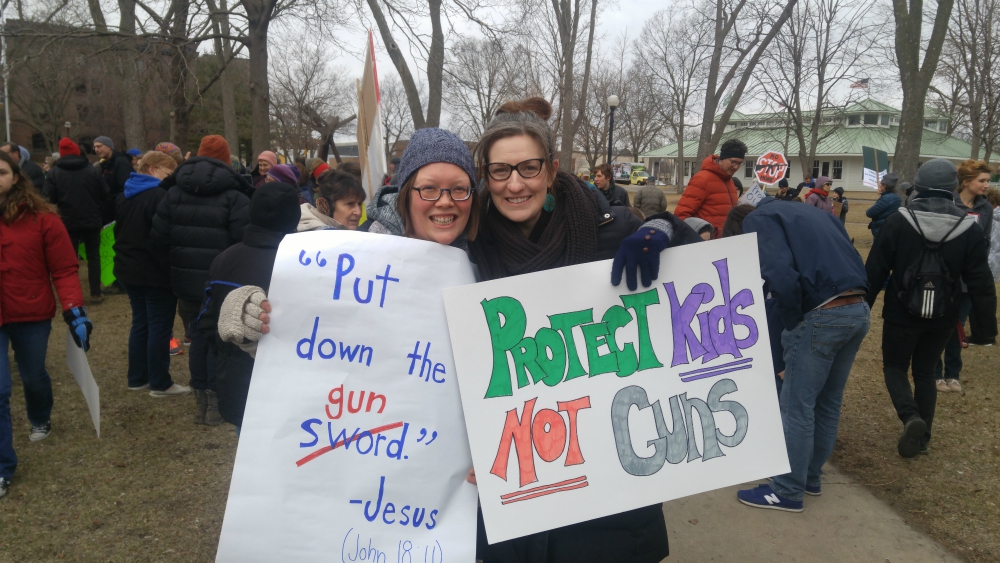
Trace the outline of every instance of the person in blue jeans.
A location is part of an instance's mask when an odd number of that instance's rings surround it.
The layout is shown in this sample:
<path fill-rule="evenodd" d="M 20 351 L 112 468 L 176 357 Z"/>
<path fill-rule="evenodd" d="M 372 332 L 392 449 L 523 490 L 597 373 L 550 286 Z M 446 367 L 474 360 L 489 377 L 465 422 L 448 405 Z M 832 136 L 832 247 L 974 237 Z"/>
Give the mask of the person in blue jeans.
<path fill-rule="evenodd" d="M 124 192 L 117 197 L 116 206 L 114 273 L 128 294 L 132 310 L 132 324 L 129 340 L 127 383 L 131 391 L 142 391 L 148 389 L 151 396 L 159 398 L 186 395 L 191 392 L 190 387 L 174 383 L 169 373 L 171 332 L 177 300 L 171 287 L 168 252 L 163 246 L 153 244 L 148 236 L 156 210 L 167 192 L 159 185 L 177 166 L 173 158 L 161 152 L 149 151 L 139 159 L 138 172 L 133 172 L 124 185 Z"/>
<path fill-rule="evenodd" d="M 6 495 L 18 461 L 13 446 L 13 426 L 10 413 L 11 376 L 8 349 L 12 347 L 23 386 L 27 414 L 31 427 L 28 440 L 35 443 L 48 437 L 52 429 L 50 417 L 53 404 L 51 382 L 45 363 L 52 319 L 57 310 L 53 286 L 58 294 L 64 319 L 76 344 L 85 351 L 89 349 L 89 336 L 93 327 L 83 306 L 83 296 L 78 273 L 78 261 L 65 226 L 52 206 L 44 200 L 9 155 L 0 150 L 0 240 L 4 243 L 0 256 L 0 389 L 0 498 Z"/>
<path fill-rule="evenodd" d="M 723 237 L 756 232 L 765 294 L 770 294 L 781 320 L 784 369 L 779 395 L 779 402 L 790 469 L 789 473 L 773 477 L 769 483 L 737 493 L 738 500 L 749 506 L 797 512 L 803 511 L 803 494 L 820 495 L 822 467 L 833 450 L 838 429 L 843 393 L 854 359 L 869 328 L 870 310 L 864 298 L 868 283 L 864 265 L 839 218 L 817 208 L 765 197 L 757 206 L 741 205 L 730 211 L 723 229 Z"/>

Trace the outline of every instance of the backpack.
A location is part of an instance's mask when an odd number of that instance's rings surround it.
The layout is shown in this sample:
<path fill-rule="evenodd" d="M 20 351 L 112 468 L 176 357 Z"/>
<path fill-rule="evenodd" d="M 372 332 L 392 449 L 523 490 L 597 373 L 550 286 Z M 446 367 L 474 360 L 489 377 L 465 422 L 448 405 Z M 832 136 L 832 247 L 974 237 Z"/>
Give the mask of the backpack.
<path fill-rule="evenodd" d="M 963 221 L 958 220 L 937 244 L 927 240 L 912 210 L 905 209 L 910 215 L 923 243 L 923 248 L 917 258 L 905 271 L 902 278 L 902 289 L 899 293 L 899 297 L 909 312 L 916 317 L 927 319 L 938 319 L 953 309 L 957 287 L 944 261 L 940 247 Z"/>

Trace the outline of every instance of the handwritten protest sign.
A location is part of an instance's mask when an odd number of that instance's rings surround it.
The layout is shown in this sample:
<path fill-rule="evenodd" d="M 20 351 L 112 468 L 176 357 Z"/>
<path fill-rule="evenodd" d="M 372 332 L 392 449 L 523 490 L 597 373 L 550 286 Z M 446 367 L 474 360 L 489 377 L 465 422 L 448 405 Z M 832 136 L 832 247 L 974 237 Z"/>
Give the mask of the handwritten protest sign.
<path fill-rule="evenodd" d="M 754 183 L 738 200 L 738 204 L 741 205 L 747 204 L 756 206 L 767 195 L 757 183 Z"/>
<path fill-rule="evenodd" d="M 788 160 L 781 152 L 775 151 L 768 151 L 757 159 L 754 169 L 756 179 L 760 184 L 769 185 L 773 185 L 786 176 L 789 166 Z"/>
<path fill-rule="evenodd" d="M 258 348 L 216 561 L 358 561 L 430 563 L 474 560 L 476 529 L 476 487 L 464 481 L 472 466 L 440 289 L 474 282 L 472 268 L 463 250 L 406 238 L 347 231 L 319 231 L 286 236 L 278 249 L 269 293 L 271 329 Z"/>
<path fill-rule="evenodd" d="M 755 234 L 666 249 L 655 286 L 633 292 L 608 284 L 611 261 L 591 263 L 449 289 L 443 292 L 488 539 L 492 543 L 789 471 L 768 338 Z"/>

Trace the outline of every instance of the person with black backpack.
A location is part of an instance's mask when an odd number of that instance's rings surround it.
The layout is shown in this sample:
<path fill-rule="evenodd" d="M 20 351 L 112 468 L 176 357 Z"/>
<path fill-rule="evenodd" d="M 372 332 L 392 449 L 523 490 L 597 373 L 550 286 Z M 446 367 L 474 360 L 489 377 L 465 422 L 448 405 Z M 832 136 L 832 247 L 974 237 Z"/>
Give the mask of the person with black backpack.
<path fill-rule="evenodd" d="M 934 365 L 954 332 L 959 313 L 958 302 L 964 280 L 974 310 L 984 318 L 983 337 L 993 338 L 997 335 L 995 286 L 987 261 L 988 246 L 980 226 L 954 204 L 952 190 L 958 185 L 956 165 L 944 159 L 934 159 L 921 166 L 913 180 L 919 194 L 908 207 L 888 217 L 873 245 L 866 264 L 868 283 L 867 302 L 872 305 L 888 279 L 884 300 L 882 348 L 885 384 L 904 428 L 897 445 L 898 455 L 908 458 L 927 453 L 936 403 L 937 390 L 934 377 Z M 907 372 L 911 365 L 914 383 L 911 390 Z"/>

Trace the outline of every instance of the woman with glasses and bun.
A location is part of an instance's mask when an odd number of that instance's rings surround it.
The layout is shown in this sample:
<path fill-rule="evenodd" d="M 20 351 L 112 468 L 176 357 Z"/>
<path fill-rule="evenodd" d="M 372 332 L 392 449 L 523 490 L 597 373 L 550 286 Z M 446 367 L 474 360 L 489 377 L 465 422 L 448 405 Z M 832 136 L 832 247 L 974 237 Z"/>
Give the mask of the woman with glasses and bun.
<path fill-rule="evenodd" d="M 484 281 L 615 257 L 612 279 L 616 286 L 624 269 L 630 289 L 636 289 L 636 268 L 640 271 L 645 287 L 657 277 L 660 251 L 667 247 L 701 241 L 700 236 L 670 213 L 655 214 L 645 225 L 624 207 L 612 206 L 576 177 L 559 169 L 559 160 L 555 157 L 553 135 L 547 121 L 553 111 L 549 103 L 538 97 L 503 104 L 489 123 L 476 148 L 477 165 L 486 187 L 478 235 L 470 244 L 470 255 Z M 477 557 L 485 563 L 611 562 L 654 563 L 668 556 L 667 533 L 660 503 L 658 504 L 487 546 L 481 518 Z"/>

